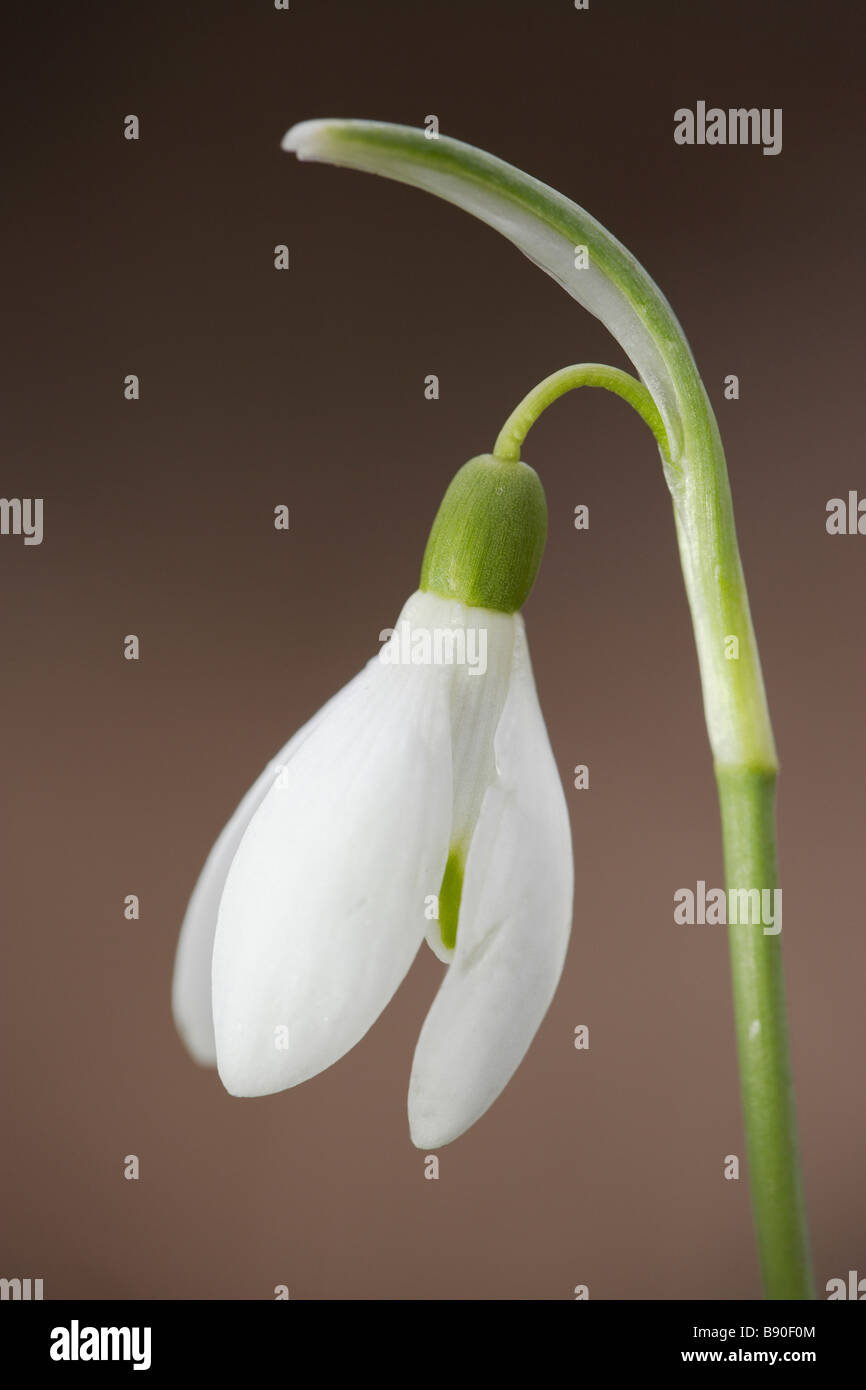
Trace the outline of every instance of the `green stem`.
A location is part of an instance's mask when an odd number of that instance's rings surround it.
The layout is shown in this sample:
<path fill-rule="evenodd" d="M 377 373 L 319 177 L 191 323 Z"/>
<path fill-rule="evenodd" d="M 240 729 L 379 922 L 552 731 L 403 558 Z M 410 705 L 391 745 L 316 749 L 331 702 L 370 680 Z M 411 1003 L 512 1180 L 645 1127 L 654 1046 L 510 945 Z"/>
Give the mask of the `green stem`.
<path fill-rule="evenodd" d="M 760 1263 L 767 1297 L 775 1299 L 809 1299 L 814 1297 L 805 1207 L 798 1152 L 794 1096 L 790 1062 L 781 945 L 781 902 L 771 927 L 765 910 L 760 921 L 728 926 L 736 1028 L 753 1209 Z M 726 880 L 730 889 L 776 890 L 778 886 L 775 822 L 775 772 L 717 765 L 716 776 L 721 810 Z"/>
<path fill-rule="evenodd" d="M 671 464 L 669 443 L 662 419 L 650 393 L 642 383 L 628 373 L 604 364 L 591 363 L 568 366 L 546 377 L 529 393 L 511 414 L 497 437 L 493 452 L 496 457 L 514 462 L 521 458 L 521 447 L 531 427 L 546 408 L 568 391 L 585 386 L 605 388 L 622 397 L 636 410 L 654 434 L 665 461 Z"/>
<path fill-rule="evenodd" d="M 753 1211 L 761 1271 L 769 1299 L 808 1299 L 814 1297 L 805 1208 L 799 1159 L 780 939 L 782 921 L 776 857 L 775 794 L 777 771 L 768 718 L 747 730 L 749 705 L 740 707 L 741 744 L 761 751 L 732 764 L 715 762 L 721 812 L 728 902 L 737 901 L 736 924 L 729 927 L 735 1020 Z M 603 387 L 619 395 L 635 408 L 655 435 L 663 460 L 670 465 L 668 439 L 659 413 L 648 390 L 631 375 L 604 364 L 582 364 L 565 367 L 543 379 L 514 409 L 497 437 L 493 454 L 504 461 L 518 461 L 528 432 L 546 408 L 570 390 L 584 386 Z M 743 582 L 732 587 L 741 606 L 747 603 Z M 738 553 L 732 577 L 741 576 Z M 751 908 L 755 889 L 760 897 Z"/>

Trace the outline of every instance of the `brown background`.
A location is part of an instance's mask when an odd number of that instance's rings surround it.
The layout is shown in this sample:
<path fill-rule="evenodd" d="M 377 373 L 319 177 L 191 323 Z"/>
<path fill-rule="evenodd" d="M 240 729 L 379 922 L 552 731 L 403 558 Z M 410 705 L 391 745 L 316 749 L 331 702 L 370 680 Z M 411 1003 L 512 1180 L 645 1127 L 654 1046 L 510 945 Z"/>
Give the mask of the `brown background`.
<path fill-rule="evenodd" d="M 826 536 L 826 499 L 865 486 L 862 440 L 862 220 L 854 5 L 727 3 L 458 4 L 240 3 L 39 7 L 7 43 L 7 358 L 3 495 L 45 497 L 44 545 L 0 538 L 3 724 L 2 1270 L 45 1279 L 45 1296 L 269 1298 L 278 1282 L 299 1298 L 568 1298 L 580 1282 L 597 1298 L 743 1298 L 758 1294 L 746 1183 L 722 1180 L 723 1156 L 743 1153 L 724 929 L 673 926 L 672 892 L 722 875 L 713 782 L 668 501 L 654 447 L 639 420 L 605 393 L 582 392 L 546 415 L 525 451 L 548 487 L 549 550 L 526 613 L 540 695 L 565 786 L 575 762 L 590 764 L 591 791 L 569 793 L 577 873 L 574 938 L 560 992 L 527 1059 L 493 1111 L 442 1155 L 436 1183 L 409 1142 L 404 1100 L 413 1048 L 442 969 L 427 950 L 374 1030 L 341 1064 L 296 1090 L 256 1101 L 237 1101 L 188 1059 L 172 1027 L 168 997 L 177 929 L 201 862 L 225 816 L 274 750 L 367 659 L 416 582 L 425 535 L 449 477 L 468 456 L 489 448 L 506 413 L 539 377 L 571 360 L 625 361 L 601 327 L 491 230 L 417 192 L 356 174 L 297 163 L 278 149 L 284 129 L 305 116 L 354 115 L 419 124 L 435 112 L 443 130 L 501 155 L 578 199 L 633 249 L 674 303 L 716 405 L 729 457 L 742 548 L 784 771 L 780 812 L 786 958 L 805 1169 L 819 1282 L 866 1267 L 863 1103 L 864 539 Z M 784 107 L 784 152 L 674 146 L 673 110 L 697 102 Z M 271 268 L 276 242 L 291 246 L 290 273 Z M 272 530 L 272 508 L 291 506 L 291 532 Z M 141 662 L 122 660 L 122 638 L 140 635 Z M 127 372 L 141 375 L 141 401 L 122 400 Z M 590 505 L 590 532 L 572 529 L 575 503 Z M 140 894 L 141 921 L 123 920 L 123 897 Z M 128 112 L 142 119 L 138 144 L 121 138 Z M 576 1023 L 591 1027 L 589 1053 L 571 1046 Z M 741 400 L 722 399 L 726 373 L 740 375 Z M 441 400 L 423 400 L 426 373 L 440 375 Z M 141 1181 L 121 1176 L 128 1153 L 140 1155 Z"/>

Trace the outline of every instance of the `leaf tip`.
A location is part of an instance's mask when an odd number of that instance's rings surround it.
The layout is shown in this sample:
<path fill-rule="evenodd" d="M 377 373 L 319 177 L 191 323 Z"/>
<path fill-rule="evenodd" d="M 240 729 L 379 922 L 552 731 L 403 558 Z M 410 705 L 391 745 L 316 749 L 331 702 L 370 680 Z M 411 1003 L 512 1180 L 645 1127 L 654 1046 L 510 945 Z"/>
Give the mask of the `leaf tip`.
<path fill-rule="evenodd" d="M 312 119 L 297 123 L 290 128 L 282 138 L 281 147 L 284 151 L 293 153 L 300 159 L 313 159 L 322 158 L 322 144 L 331 122 L 324 119 Z"/>

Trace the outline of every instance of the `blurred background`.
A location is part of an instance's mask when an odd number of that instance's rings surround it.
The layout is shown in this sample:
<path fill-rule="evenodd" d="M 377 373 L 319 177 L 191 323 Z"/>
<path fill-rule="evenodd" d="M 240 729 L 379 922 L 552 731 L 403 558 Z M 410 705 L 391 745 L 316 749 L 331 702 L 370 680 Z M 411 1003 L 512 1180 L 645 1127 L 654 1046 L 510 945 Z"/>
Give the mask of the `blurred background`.
<path fill-rule="evenodd" d="M 574 197 L 620 238 L 656 278 L 682 321 L 719 417 L 779 751 L 783 935 L 804 1165 L 818 1283 L 866 1269 L 863 1106 L 864 538 L 827 536 L 826 501 L 866 487 L 862 458 L 862 229 L 857 10 L 838 3 L 604 3 L 326 3 L 156 3 L 22 11 L 5 46 L 7 169 L 3 495 L 45 498 L 43 545 L 0 536 L 3 739 L 2 1275 L 43 1277 L 46 1298 L 258 1298 L 373 1299 L 569 1299 L 580 1283 L 597 1299 L 757 1297 L 724 928 L 673 924 L 676 888 L 723 882 L 718 813 L 670 508 L 654 444 L 639 419 L 606 392 L 577 392 L 537 424 L 524 455 L 542 474 L 550 511 L 549 547 L 526 613 L 536 680 L 572 816 L 576 869 L 575 931 L 561 988 L 530 1053 L 499 1101 L 465 1137 L 441 1151 L 438 1182 L 409 1142 L 405 1096 L 414 1044 L 443 970 L 427 949 L 363 1043 L 332 1069 L 289 1093 L 238 1101 L 186 1056 L 169 1014 L 173 954 L 187 899 L 214 836 L 269 757 L 371 655 L 417 581 L 427 530 L 453 471 L 492 443 L 507 413 L 540 377 L 573 360 L 627 362 L 601 326 L 493 231 L 418 191 L 281 154 L 281 135 L 296 120 L 334 114 L 424 124 L 492 151 Z M 672 112 L 697 103 L 783 108 L 783 149 L 675 146 Z M 572 790 L 574 765 L 589 765 L 590 790 Z M 740 1182 L 722 1177 L 727 1154 L 743 1160 Z M 275 244 L 289 245 L 290 271 L 273 269 Z M 275 505 L 290 507 L 290 531 L 273 530 Z M 123 637 L 135 633 L 141 660 L 123 660 Z M 125 115 L 140 117 L 140 140 L 123 139 Z M 575 505 L 590 507 L 589 531 L 573 529 Z M 123 399 L 127 374 L 140 376 L 140 400 Z M 126 895 L 140 896 L 140 919 L 124 919 Z M 577 1025 L 589 1026 L 589 1051 L 572 1046 Z M 140 1159 L 139 1182 L 122 1175 L 129 1154 Z M 423 396 L 429 373 L 440 377 L 439 400 Z"/>

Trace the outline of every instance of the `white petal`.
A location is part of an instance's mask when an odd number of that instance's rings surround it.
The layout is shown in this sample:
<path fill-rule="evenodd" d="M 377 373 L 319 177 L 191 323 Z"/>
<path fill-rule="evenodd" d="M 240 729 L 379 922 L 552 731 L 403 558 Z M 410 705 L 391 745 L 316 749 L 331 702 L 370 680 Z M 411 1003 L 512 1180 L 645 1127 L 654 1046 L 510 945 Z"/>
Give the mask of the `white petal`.
<path fill-rule="evenodd" d="M 465 858 L 488 786 L 495 778 L 495 735 L 508 693 L 512 669 L 516 616 L 463 604 L 454 600 L 436 598 L 427 596 L 440 606 L 435 616 L 437 629 L 455 632 L 460 639 L 447 650 L 454 661 L 449 697 L 453 778 L 450 848 Z M 455 952 L 443 943 L 441 922 L 434 919 L 427 924 L 427 942 L 440 960 L 449 964 Z"/>
<path fill-rule="evenodd" d="M 454 1140 L 478 1119 L 501 1092 L 523 1058 L 551 1002 L 564 963 L 572 916 L 573 874 L 571 838 L 564 796 L 537 699 L 522 619 L 518 616 L 510 687 L 495 739 L 497 778 L 486 794 L 466 862 L 455 956 L 425 1022 L 415 1053 L 409 1092 L 409 1118 L 413 1142 L 419 1148 L 434 1149 Z"/>
<path fill-rule="evenodd" d="M 190 898 L 182 926 L 175 961 L 172 989 L 172 1008 L 176 1026 L 193 1058 L 203 1065 L 216 1066 L 212 997 L 212 959 L 219 904 L 230 866 L 247 826 L 269 790 L 293 755 L 338 699 L 342 699 L 361 677 L 357 677 L 328 701 L 284 746 L 270 761 L 242 800 L 213 845 Z"/>
<path fill-rule="evenodd" d="M 451 767 L 448 698 L 449 672 L 430 666 L 386 665 L 374 657 L 349 695 L 334 706 L 294 755 L 283 785 L 273 786 L 254 815 L 232 863 L 220 905 L 213 964 L 214 1017 L 219 1071 L 227 1090 L 238 1095 L 267 1094 L 297 1084 L 331 1065 L 365 1034 L 400 984 L 423 938 L 425 898 L 438 892 L 447 855 L 451 810 Z M 423 624 L 430 596 L 415 594 L 400 615 Z"/>

